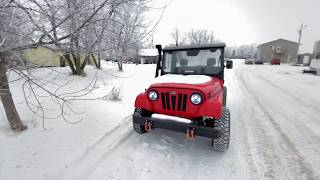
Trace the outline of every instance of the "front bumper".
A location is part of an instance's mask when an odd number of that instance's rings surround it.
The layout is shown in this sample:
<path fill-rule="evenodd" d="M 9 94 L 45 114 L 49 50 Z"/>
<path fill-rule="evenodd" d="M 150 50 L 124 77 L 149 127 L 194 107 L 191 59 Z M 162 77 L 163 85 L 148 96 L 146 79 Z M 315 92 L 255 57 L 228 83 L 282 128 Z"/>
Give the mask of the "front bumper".
<path fill-rule="evenodd" d="M 196 136 L 208 137 L 209 138 L 214 138 L 216 139 L 222 136 L 222 131 L 221 129 L 208 127 L 200 126 L 190 123 L 181 122 L 177 122 L 172 120 L 167 119 L 163 119 L 148 117 L 142 117 L 134 115 L 133 116 L 133 123 L 144 125 L 146 122 L 150 122 L 152 124 L 152 128 L 158 128 L 176 131 L 185 133 L 190 129 L 194 130 Z"/>

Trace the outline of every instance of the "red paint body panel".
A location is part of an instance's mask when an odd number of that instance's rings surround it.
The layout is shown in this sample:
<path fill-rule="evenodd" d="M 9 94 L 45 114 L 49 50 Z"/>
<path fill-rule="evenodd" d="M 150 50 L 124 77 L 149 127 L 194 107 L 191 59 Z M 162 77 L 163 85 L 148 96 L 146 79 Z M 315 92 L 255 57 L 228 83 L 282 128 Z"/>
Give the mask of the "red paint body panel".
<path fill-rule="evenodd" d="M 135 104 L 135 108 L 142 108 L 155 113 L 168 115 L 181 117 L 191 119 L 199 118 L 204 116 L 216 118 L 220 118 L 222 113 L 223 93 L 223 85 L 224 81 L 216 77 L 212 77 L 210 81 L 202 84 L 193 84 L 171 83 L 160 83 L 152 84 L 145 93 L 140 94 L 136 99 Z M 172 103 L 171 95 L 186 94 L 187 96 L 186 111 L 178 111 L 177 108 L 178 104 L 176 102 L 175 108 L 165 109 L 163 108 L 162 99 L 160 95 L 162 93 L 166 93 L 166 92 L 170 93 L 170 102 Z M 190 96 L 196 92 L 202 95 L 203 99 L 202 103 L 198 105 L 192 104 L 190 100 Z M 148 93 L 152 90 L 158 91 L 158 98 L 155 102 L 148 99 Z"/>
<path fill-rule="evenodd" d="M 150 101 L 147 95 L 147 93 L 143 93 L 139 94 L 136 98 L 135 103 L 135 107 L 138 108 L 142 108 L 147 110 L 151 112 L 154 112 L 153 108 L 154 106 L 152 103 L 152 101 Z"/>

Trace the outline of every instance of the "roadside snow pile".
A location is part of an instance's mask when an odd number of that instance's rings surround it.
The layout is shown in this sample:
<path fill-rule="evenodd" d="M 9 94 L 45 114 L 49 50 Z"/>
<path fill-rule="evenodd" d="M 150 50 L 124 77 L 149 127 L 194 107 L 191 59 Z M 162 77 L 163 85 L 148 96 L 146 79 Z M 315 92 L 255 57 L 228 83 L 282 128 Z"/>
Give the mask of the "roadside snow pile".
<path fill-rule="evenodd" d="M 191 84 L 201 84 L 209 82 L 211 79 L 211 77 L 210 76 L 202 75 L 181 75 L 171 74 L 167 74 L 162 76 L 161 76 L 155 79 L 154 82 L 155 83 L 174 83 Z"/>
<path fill-rule="evenodd" d="M 60 106 L 55 99 L 47 95 L 39 87 L 34 87 L 35 92 L 44 106 L 45 116 L 50 118 L 42 119 L 40 110 L 36 116 L 30 111 L 25 101 L 25 97 L 22 88 L 24 84 L 24 80 L 11 81 L 20 78 L 16 73 L 9 72 L 11 82 L 10 87 L 18 113 L 23 121 L 29 128 L 20 134 L 16 134 L 12 132 L 6 119 L 2 104 L 0 104 L 0 141 L 2 145 L 6 145 L 0 150 L 0 179 L 87 179 L 77 176 L 95 166 L 99 158 L 103 159 L 104 153 L 118 143 L 117 140 L 129 132 L 132 132 L 131 121 L 131 117 L 134 110 L 134 100 L 139 93 L 143 92 L 145 87 L 154 79 L 154 73 L 155 65 L 149 65 L 139 66 L 131 64 L 124 64 L 124 72 L 118 72 L 116 64 L 102 62 L 102 67 L 101 71 L 88 65 L 85 70 L 86 77 L 72 76 L 68 67 L 62 68 L 41 68 L 32 70 L 32 77 L 39 82 L 47 89 L 65 99 L 70 99 L 65 103 L 73 109 L 71 110 L 66 110 L 64 115 L 67 119 L 62 119 Z M 30 94 L 30 89 L 25 88 L 27 97 L 33 109 L 37 110 L 35 99 Z M 121 99 L 121 101 L 114 101 L 108 98 L 113 97 L 115 99 Z M 98 175 L 99 179 L 104 179 L 105 175 Z M 110 135 L 116 130 L 116 134 Z M 45 129 L 42 128 L 44 122 Z"/>
<path fill-rule="evenodd" d="M 112 90 L 109 96 L 109 99 L 115 101 L 121 101 L 122 99 L 122 88 L 123 88 L 121 84 L 115 83 L 113 86 Z"/>
<path fill-rule="evenodd" d="M 198 137 L 192 141 L 186 140 L 183 133 L 160 129 L 141 135 L 135 132 L 132 127 L 132 116 L 136 96 L 152 83 L 154 79 L 155 65 L 124 65 L 124 72 L 118 72 L 116 64 L 102 63 L 102 70 L 98 72 L 98 78 L 92 91 L 85 98 L 99 97 L 111 91 L 116 84 L 120 85 L 120 92 L 121 101 L 113 101 L 108 98 L 92 100 L 80 100 L 69 103 L 74 108 L 82 114 L 69 114 L 69 120 L 74 120 L 81 116 L 82 121 L 77 124 L 71 124 L 64 121 L 60 118 L 45 120 L 46 126 L 49 130 L 43 130 L 41 118 L 32 115 L 24 102 L 21 90 L 22 81 L 15 81 L 10 84 L 15 103 L 22 120 L 27 123 L 29 129 L 17 135 L 9 130 L 7 122 L 0 122 L 0 140 L 2 147 L 0 151 L 0 180 L 20 179 L 71 180 L 130 179 L 134 180 L 189 179 L 226 179 L 236 180 L 259 179 L 320 179 L 320 158 L 319 154 L 320 144 L 320 111 L 319 107 L 320 103 L 320 78 L 316 76 L 303 75 L 300 68 L 282 65 L 276 67 L 267 65 L 255 66 L 245 66 L 234 60 L 235 65 L 233 70 L 225 71 L 225 84 L 228 88 L 228 100 L 227 104 L 231 111 L 233 119 L 231 127 L 231 143 L 228 152 L 224 153 L 214 152 L 211 146 L 211 139 Z M 54 74 L 45 77 L 58 85 L 73 78 L 73 81 L 57 91 L 60 95 L 85 88 L 98 71 L 94 68 L 86 67 L 87 77 L 70 76 L 68 67 L 64 69 L 56 68 L 61 72 L 65 72 L 54 79 Z M 49 106 L 48 113 L 52 114 L 56 106 L 55 102 L 49 97 L 42 97 L 42 102 Z M 163 115 L 154 115 L 152 117 L 171 118 Z M 49 89 L 53 89 L 57 86 L 50 86 Z M 172 118 L 180 121 L 185 119 Z"/>

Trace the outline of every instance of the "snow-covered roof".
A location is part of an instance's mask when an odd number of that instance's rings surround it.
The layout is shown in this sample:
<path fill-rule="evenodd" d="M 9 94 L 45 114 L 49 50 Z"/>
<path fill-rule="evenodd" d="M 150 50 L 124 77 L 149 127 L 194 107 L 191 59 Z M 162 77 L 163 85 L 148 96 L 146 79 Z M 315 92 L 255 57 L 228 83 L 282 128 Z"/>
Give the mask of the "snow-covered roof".
<path fill-rule="evenodd" d="M 152 56 L 150 57 L 157 56 L 158 56 L 158 52 L 157 49 L 141 49 L 139 52 L 139 56 L 150 56 L 148 57 Z"/>
<path fill-rule="evenodd" d="M 285 41 L 291 43 L 299 45 L 297 44 L 299 43 L 292 41 L 288 40 L 280 38 L 269 42 L 267 42 L 259 45 L 256 47 L 260 47 L 264 45 L 278 41 Z"/>
<path fill-rule="evenodd" d="M 193 49 L 209 48 L 224 47 L 225 47 L 225 43 L 216 43 L 214 44 L 195 45 L 188 45 L 184 46 L 172 47 L 166 47 L 162 50 L 178 50 Z"/>

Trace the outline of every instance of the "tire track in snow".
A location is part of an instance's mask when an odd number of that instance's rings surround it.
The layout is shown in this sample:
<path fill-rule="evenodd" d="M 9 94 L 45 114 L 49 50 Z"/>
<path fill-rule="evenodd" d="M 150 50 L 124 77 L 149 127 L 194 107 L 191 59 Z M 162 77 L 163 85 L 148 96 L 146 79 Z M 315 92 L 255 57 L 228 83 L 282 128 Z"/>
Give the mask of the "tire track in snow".
<path fill-rule="evenodd" d="M 275 164 L 274 160 L 279 158 L 276 153 L 271 154 L 268 152 L 276 152 L 273 142 L 268 139 L 266 131 L 264 129 L 264 125 L 256 121 L 252 121 L 252 115 L 256 116 L 264 112 L 258 111 L 253 108 L 248 108 L 248 106 L 241 106 L 239 114 L 239 121 L 241 121 L 242 127 L 244 129 L 240 129 L 240 131 L 244 131 L 243 139 L 239 139 L 245 144 L 244 148 L 240 150 L 243 152 L 248 152 L 245 155 L 247 162 L 248 160 L 250 170 L 252 173 L 252 179 L 257 179 L 262 177 L 267 178 L 274 179 L 278 176 L 275 171 L 277 164 Z M 248 93 L 244 93 L 246 89 L 240 86 L 239 85 L 239 89 L 238 93 L 242 93 L 240 97 L 236 102 L 244 102 L 248 104 L 252 104 L 253 98 L 248 95 Z"/>
<path fill-rule="evenodd" d="M 320 101 L 318 101 L 320 96 L 315 96 L 311 98 L 306 96 L 302 92 L 306 91 L 306 89 L 313 89 L 313 90 L 318 86 L 314 86 L 310 80 L 308 81 L 309 80 L 305 81 L 307 82 L 295 81 L 301 83 L 300 86 L 295 86 L 298 84 L 290 82 L 296 78 L 294 77 L 286 76 L 282 76 L 287 74 L 286 73 L 282 73 L 270 71 L 270 69 L 265 68 L 263 69 L 259 69 L 259 71 L 261 71 L 270 75 L 274 79 L 281 78 L 287 83 L 286 86 L 286 87 L 290 87 L 290 90 L 292 90 L 288 92 L 288 89 L 283 88 L 277 84 L 276 84 L 268 79 L 265 78 L 265 76 L 261 76 L 261 74 L 256 74 L 254 75 L 264 79 L 265 80 L 269 83 L 275 86 L 285 92 L 286 92 L 290 93 L 289 94 L 292 98 L 296 98 L 300 101 L 306 102 L 310 104 L 307 105 L 311 105 L 320 103 Z M 316 102 L 312 104 L 309 103 L 310 102 L 312 101 Z M 317 106 L 313 106 L 314 108 L 319 109 Z M 313 91 L 309 92 L 312 93 L 312 92 Z"/>
<path fill-rule="evenodd" d="M 115 151 L 120 150 L 121 150 L 121 147 L 125 147 L 130 141 L 130 143 L 134 143 L 136 141 L 133 141 L 136 136 L 135 132 L 132 130 L 127 132 L 119 139 L 115 141 L 117 141 L 117 143 L 113 143 L 113 144 L 108 146 L 107 150 L 102 153 L 101 155 L 97 156 L 96 161 L 88 166 L 85 171 L 80 173 L 76 179 L 80 180 L 87 179 L 90 175 L 94 173 L 98 166 L 99 168 L 101 164 L 105 162 L 108 162 L 108 158 L 112 156 Z M 111 163 L 113 162 L 109 161 L 111 165 Z"/>
<path fill-rule="evenodd" d="M 110 130 L 105 133 L 105 134 L 96 140 L 93 144 L 86 148 L 85 152 L 70 165 L 74 164 L 78 164 L 79 163 L 87 157 L 87 156 L 98 148 L 99 148 L 100 145 L 103 144 L 106 139 L 106 138 L 120 129 L 123 125 L 123 124 L 127 124 L 130 119 L 130 117 L 128 116 L 126 117 L 125 117 L 123 121 L 119 124 Z"/>
<path fill-rule="evenodd" d="M 315 107 L 310 104 L 309 101 L 304 101 L 306 100 L 299 97 L 304 97 L 303 95 L 301 96 L 296 96 L 289 91 L 287 91 L 264 77 L 260 76 L 255 76 L 262 79 L 263 80 L 272 87 L 273 87 L 277 90 L 281 90 L 279 92 L 288 97 L 288 99 L 292 99 L 297 102 L 298 105 L 304 105 L 304 107 L 302 108 L 309 110 L 303 114 L 305 117 L 309 117 L 309 119 L 316 119 L 320 117 L 318 115 L 320 111 L 320 108 Z M 306 130 L 307 128 L 309 133 L 313 133 L 313 139 L 314 139 L 318 140 L 316 142 L 320 143 L 320 138 L 316 132 L 314 132 L 314 130 L 304 124 L 302 124 Z M 291 117 L 293 121 L 299 121 L 300 119 L 295 117 Z M 320 125 L 320 122 L 316 121 L 311 121 L 311 123 L 317 123 L 317 125 Z M 318 153 L 320 153 L 320 152 L 317 147 L 313 150 L 316 151 Z M 311 109 L 313 113 L 308 113 Z M 289 118 L 288 116 L 287 118 Z M 301 126 L 300 124 L 299 126 Z M 311 143 L 310 141 L 309 143 Z M 310 124 L 310 121 L 309 122 Z"/>
<path fill-rule="evenodd" d="M 281 136 L 284 141 L 287 145 L 289 147 L 299 160 L 298 162 L 303 172 L 306 172 L 307 179 L 314 180 L 319 179 L 316 172 L 313 169 L 312 165 L 308 162 L 305 159 L 301 154 L 295 145 L 290 139 L 283 131 L 279 124 L 273 119 L 272 115 L 268 112 L 260 101 L 258 96 L 253 92 L 251 91 L 243 77 L 243 75 L 240 71 L 239 76 L 239 78 L 242 83 L 247 91 L 249 92 L 251 96 L 253 96 L 257 104 L 267 117 L 270 121 L 271 123 L 277 131 Z"/>
<path fill-rule="evenodd" d="M 61 179 L 82 179 L 90 174 L 105 158 L 108 154 L 108 152 L 112 151 L 120 144 L 127 140 L 129 136 L 133 133 L 132 126 L 128 124 L 132 121 L 132 115 L 125 117 L 121 122 L 121 123 L 109 131 L 107 132 L 90 146 L 86 150 L 81 156 L 66 166 L 71 168 L 68 169 L 69 174 L 64 171 L 65 176 Z M 74 178 L 74 172 L 79 169 L 88 169 L 84 172 L 81 172 L 80 175 L 76 174 L 78 178 Z M 81 166 L 85 166 L 87 168 L 81 168 Z M 67 176 L 71 175 L 71 177 Z"/>
<path fill-rule="evenodd" d="M 259 157 L 261 152 L 259 148 L 264 143 L 258 142 L 256 138 L 262 137 L 258 134 L 261 134 L 261 130 L 256 128 L 258 126 L 254 126 L 255 127 L 254 131 L 258 131 L 260 133 L 254 132 L 253 133 L 252 127 L 249 123 L 246 114 L 247 113 L 251 114 L 249 110 L 244 108 L 247 108 L 243 106 L 242 105 L 240 113 L 239 111 L 238 121 L 241 125 L 241 128 L 238 129 L 238 132 L 242 132 L 245 133 L 241 136 L 243 137 L 238 137 L 239 142 L 240 142 L 244 143 L 238 148 L 241 148 L 240 152 L 244 153 L 245 158 L 248 164 L 247 163 L 248 168 L 250 171 L 251 179 L 257 179 L 262 176 L 260 176 L 259 171 L 261 168 L 268 173 L 267 173 L 269 177 L 274 177 L 274 172 L 271 168 L 271 166 L 263 167 L 264 164 L 260 165 L 258 157 Z M 263 162 L 265 162 L 267 158 L 265 158 L 266 154 L 263 154 Z M 257 148 L 257 143 L 259 146 Z M 247 112 L 246 113 L 241 113 L 243 112 Z"/>
<path fill-rule="evenodd" d="M 243 98 L 246 94 L 241 88 L 240 82 L 235 80 L 238 78 L 234 70 L 232 76 L 225 82 L 233 82 L 226 85 L 231 88 L 228 93 L 228 98 L 232 101 L 228 101 L 227 106 L 229 106 L 231 110 L 231 116 L 233 119 L 231 122 L 231 141 L 230 147 L 232 148 L 228 150 L 228 153 L 235 154 L 239 155 L 235 157 L 230 157 L 230 161 L 231 165 L 229 167 L 234 171 L 236 171 L 232 169 L 238 169 L 233 166 L 238 163 L 239 169 L 242 169 L 240 173 L 246 173 L 246 178 L 239 178 L 237 175 L 235 179 L 258 179 L 259 177 L 257 173 L 258 171 L 258 166 L 256 162 L 254 154 L 256 154 L 254 146 L 256 144 L 252 144 L 252 136 L 255 135 L 251 133 L 251 129 L 248 123 L 246 122 L 247 118 L 244 112 L 246 106 L 239 106 L 239 102 L 243 102 Z M 244 169 L 247 171 L 242 170 Z"/>
<path fill-rule="evenodd" d="M 320 111 L 320 108 L 317 107 L 310 103 L 313 100 L 309 100 L 309 101 L 299 97 L 306 97 L 304 96 L 297 96 L 277 85 L 271 81 L 265 78 L 265 77 L 255 75 L 260 78 L 272 86 L 276 88 L 282 90 L 280 91 L 286 92 L 285 94 L 289 96 L 299 102 L 300 102 L 305 105 L 309 108 L 313 109 L 315 113 Z"/>

